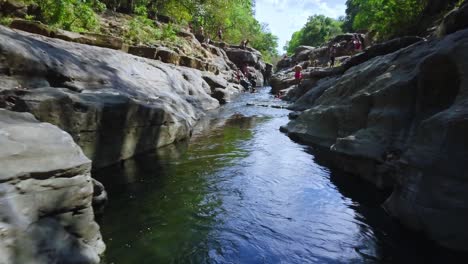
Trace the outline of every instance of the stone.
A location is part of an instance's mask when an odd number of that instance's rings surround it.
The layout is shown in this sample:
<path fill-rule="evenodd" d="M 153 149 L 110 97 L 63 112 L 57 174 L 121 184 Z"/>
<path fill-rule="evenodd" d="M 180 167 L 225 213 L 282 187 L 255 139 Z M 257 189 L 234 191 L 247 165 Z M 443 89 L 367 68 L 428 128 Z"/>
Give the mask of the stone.
<path fill-rule="evenodd" d="M 140 46 L 130 46 L 128 50 L 128 53 L 133 55 L 146 58 L 153 59 L 156 57 L 157 49 L 152 47 Z"/>
<path fill-rule="evenodd" d="M 178 65 L 180 60 L 180 56 L 174 51 L 164 47 L 159 47 L 157 50 L 155 58 L 162 61 L 166 63 L 170 63 L 176 65 Z"/>
<path fill-rule="evenodd" d="M 366 61 L 349 68 L 344 74 L 321 79 L 294 104 L 305 110 L 281 129 L 296 140 L 312 145 L 326 152 L 333 166 L 359 176 L 381 188 L 390 188 L 393 192 L 384 204 L 386 211 L 409 228 L 420 231 L 442 246 L 459 250 L 468 250 L 468 231 L 465 226 L 468 221 L 468 173 L 468 143 L 466 137 L 468 130 L 468 80 L 467 76 L 468 62 L 468 29 L 458 31 L 439 40 L 419 41 L 415 38 L 402 40 L 406 42 L 375 48 L 387 52 L 399 46 L 399 50 Z M 370 52 L 368 57 L 381 51 L 374 53 Z"/>
<path fill-rule="evenodd" d="M 105 248 L 98 225 L 95 221 L 91 203 L 93 198 L 93 186 L 90 174 L 91 162 L 74 142 L 70 135 L 55 126 L 37 121 L 30 113 L 17 113 L 0 109 L 0 165 L 1 169 L 0 174 L 0 220 L 0 234 L 2 238 L 0 242 L 0 262 L 5 264 L 12 263 L 35 263 L 39 264 L 56 263 L 100 263 L 100 257 Z"/>
<path fill-rule="evenodd" d="M 200 70 L 204 70 L 203 63 L 200 59 L 195 58 L 188 56 L 181 55 L 183 56 L 180 56 L 179 65 Z"/>
<path fill-rule="evenodd" d="M 12 22 L 9 26 L 14 29 L 18 29 L 24 31 L 41 35 L 46 36 L 51 36 L 54 34 L 52 29 L 38 21 L 32 21 L 21 19 L 16 19 L 12 21 Z"/>
<path fill-rule="evenodd" d="M 123 40 L 119 38 L 105 35 L 89 33 L 78 33 L 62 30 L 60 29 L 55 31 L 49 36 L 67 41 L 73 42 L 90 45 L 101 47 L 109 48 L 118 50 L 123 48 Z M 35 31 L 31 33 L 36 33 Z"/>
<path fill-rule="evenodd" d="M 238 48 L 226 48 L 225 50 L 227 55 L 231 61 L 237 65 L 239 67 L 241 67 L 246 64 L 251 65 L 253 66 L 257 64 L 259 60 L 259 57 L 254 53 L 247 50 L 242 49 Z"/>

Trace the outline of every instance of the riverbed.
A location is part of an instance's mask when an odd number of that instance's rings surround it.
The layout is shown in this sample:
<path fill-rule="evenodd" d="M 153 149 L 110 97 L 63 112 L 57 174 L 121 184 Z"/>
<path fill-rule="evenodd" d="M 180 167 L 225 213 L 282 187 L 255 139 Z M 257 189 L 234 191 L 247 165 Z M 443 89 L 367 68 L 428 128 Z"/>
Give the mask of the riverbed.
<path fill-rule="evenodd" d="M 356 177 L 327 168 L 312 148 L 296 143 L 279 131 L 279 127 L 287 123 L 289 110 L 280 108 L 287 105 L 269 94 L 269 88 L 262 88 L 255 94 L 243 93 L 235 101 L 210 114 L 201 122 L 190 141 L 175 144 L 125 162 L 121 165 L 98 171 L 94 176 L 106 186 L 110 199 L 100 223 L 107 248 L 104 263 L 126 264 L 161 263 L 438 263 L 461 257 L 455 253 L 446 251 L 415 234 L 403 228 L 386 214 L 380 205 L 388 193 L 378 191 L 372 186 Z"/>

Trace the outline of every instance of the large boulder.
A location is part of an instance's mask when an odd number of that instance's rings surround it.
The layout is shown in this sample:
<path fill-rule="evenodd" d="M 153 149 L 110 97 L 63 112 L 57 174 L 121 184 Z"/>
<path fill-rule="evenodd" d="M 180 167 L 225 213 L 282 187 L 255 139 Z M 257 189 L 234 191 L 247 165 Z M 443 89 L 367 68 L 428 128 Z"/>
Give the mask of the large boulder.
<path fill-rule="evenodd" d="M 241 66 L 245 64 L 254 66 L 255 65 L 259 62 L 259 59 L 258 54 L 255 53 L 245 49 L 235 48 L 229 47 L 225 49 L 227 55 L 231 61 L 235 63 L 238 67 L 243 67 Z"/>
<path fill-rule="evenodd" d="M 393 188 L 393 193 L 385 203 L 387 211 L 409 227 L 423 232 L 443 246 L 455 249 L 468 250 L 468 230 L 466 226 L 468 219 L 468 143 L 466 137 L 468 130 L 468 30 L 462 30 L 438 40 L 417 43 L 392 53 L 372 59 L 351 68 L 342 75 L 320 81 L 298 100 L 308 102 L 308 109 L 283 128 L 291 137 L 326 150 L 331 155 L 333 164 L 353 174 L 357 174 L 383 188 Z"/>
<path fill-rule="evenodd" d="M 69 133 L 83 149 L 88 158 L 92 159 L 94 168 L 99 168 L 190 136 L 193 126 L 205 111 L 218 107 L 219 103 L 212 95 L 211 87 L 203 80 L 201 72 L 192 68 L 178 67 L 153 60 L 133 56 L 120 51 L 67 42 L 22 32 L 16 32 L 0 26 L 0 90 L 12 109 L 31 112 L 41 121 L 54 123 Z"/>
<path fill-rule="evenodd" d="M 100 234 L 99 227 L 95 221 L 92 207 L 93 193 L 93 183 L 90 175 L 91 161 L 85 157 L 80 149 L 69 135 L 55 126 L 37 121 L 31 114 L 11 112 L 0 108 L 0 189 L 0 234 L 2 238 L 0 242 L 0 263 L 8 264 L 21 263 L 41 264 L 56 263 L 98 263 L 105 247 Z"/>

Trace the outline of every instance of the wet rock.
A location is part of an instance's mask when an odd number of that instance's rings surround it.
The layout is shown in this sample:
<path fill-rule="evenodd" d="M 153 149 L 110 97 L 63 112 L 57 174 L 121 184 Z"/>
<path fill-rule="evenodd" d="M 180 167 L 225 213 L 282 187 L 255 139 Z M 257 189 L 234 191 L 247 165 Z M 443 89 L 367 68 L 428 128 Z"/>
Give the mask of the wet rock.
<path fill-rule="evenodd" d="M 0 244 L 0 263 L 98 263 L 105 248 L 91 206 L 93 195 L 93 186 L 90 174 L 91 162 L 82 152 L 69 135 L 51 124 L 38 122 L 31 114 L 11 112 L 0 108 L 0 168 L 1 189 L 0 196 L 0 233 L 2 237 Z"/>
<path fill-rule="evenodd" d="M 468 220 L 468 178 L 467 141 L 468 125 L 466 117 L 468 113 L 467 71 L 468 67 L 468 30 L 460 30 L 440 40 L 419 41 L 415 38 L 404 40 L 407 44 L 397 43 L 376 48 L 379 52 L 370 52 L 369 56 L 413 43 L 409 46 L 392 53 L 362 62 L 348 69 L 343 75 L 322 79 L 295 103 L 305 111 L 283 129 L 293 138 L 326 150 L 332 154 L 332 164 L 344 170 L 360 176 L 382 188 L 393 187 L 393 193 L 384 205 L 387 211 L 408 227 L 424 232 L 428 237 L 449 248 L 467 250 L 468 234 L 465 224 Z"/>

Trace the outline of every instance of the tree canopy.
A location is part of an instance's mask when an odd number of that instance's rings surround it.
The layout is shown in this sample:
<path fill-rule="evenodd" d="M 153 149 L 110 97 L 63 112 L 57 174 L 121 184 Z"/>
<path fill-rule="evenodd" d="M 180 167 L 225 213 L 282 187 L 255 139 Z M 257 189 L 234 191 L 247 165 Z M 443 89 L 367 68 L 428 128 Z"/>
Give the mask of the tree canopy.
<path fill-rule="evenodd" d="M 373 31 L 378 39 L 386 39 L 398 35 L 406 30 L 410 26 L 414 26 L 425 6 L 426 2 L 425 0 L 407 0 L 403 1 L 393 0 L 347 0 L 347 16 L 344 25 L 352 25 L 352 29 L 357 30 L 366 30 Z"/>
<path fill-rule="evenodd" d="M 302 45 L 313 46 L 317 46 L 321 45 L 338 34 L 342 33 L 341 26 L 342 22 L 322 15 L 315 15 L 309 17 L 307 23 L 300 30 L 293 33 L 291 39 L 284 48 L 288 54 L 294 53 L 296 48 Z"/>

